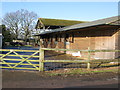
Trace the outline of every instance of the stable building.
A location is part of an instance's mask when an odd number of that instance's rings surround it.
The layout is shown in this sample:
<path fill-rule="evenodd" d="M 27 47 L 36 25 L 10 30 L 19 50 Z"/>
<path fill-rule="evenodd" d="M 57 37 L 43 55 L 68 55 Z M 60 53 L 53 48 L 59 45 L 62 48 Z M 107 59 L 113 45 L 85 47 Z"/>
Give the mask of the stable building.
<path fill-rule="evenodd" d="M 91 22 L 82 23 L 69 26 L 64 27 L 62 28 L 54 29 L 54 30 L 41 33 L 39 35 L 42 41 L 42 47 L 47 48 L 57 48 L 68 49 L 72 49 L 87 50 L 88 48 L 92 50 L 120 50 L 120 26 L 119 24 L 120 20 L 118 16 L 114 16 L 114 17 L 107 18 L 93 21 Z M 120 57 L 120 53 L 118 52 L 96 52 L 92 54 L 92 58 L 97 59 L 114 59 Z M 85 57 L 86 55 L 85 53 L 81 53 L 81 57 Z M 74 52 L 69 52 L 71 51 L 65 53 L 69 54 L 71 54 Z"/>

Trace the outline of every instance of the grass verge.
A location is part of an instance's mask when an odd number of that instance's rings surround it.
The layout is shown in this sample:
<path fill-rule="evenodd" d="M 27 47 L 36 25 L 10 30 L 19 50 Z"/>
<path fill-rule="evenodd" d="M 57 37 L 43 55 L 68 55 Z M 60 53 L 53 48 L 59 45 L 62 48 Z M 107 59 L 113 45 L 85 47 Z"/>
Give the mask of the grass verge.
<path fill-rule="evenodd" d="M 84 69 L 66 69 L 58 70 L 50 71 L 46 71 L 46 74 L 49 76 L 60 76 L 69 75 L 73 75 L 82 74 L 80 75 L 89 74 L 102 73 L 112 72 L 114 73 L 118 73 L 118 69 L 120 66 L 119 67 L 109 68 L 104 69 L 106 68 L 101 69 L 103 68 L 99 69 L 88 69 L 90 70 Z"/>

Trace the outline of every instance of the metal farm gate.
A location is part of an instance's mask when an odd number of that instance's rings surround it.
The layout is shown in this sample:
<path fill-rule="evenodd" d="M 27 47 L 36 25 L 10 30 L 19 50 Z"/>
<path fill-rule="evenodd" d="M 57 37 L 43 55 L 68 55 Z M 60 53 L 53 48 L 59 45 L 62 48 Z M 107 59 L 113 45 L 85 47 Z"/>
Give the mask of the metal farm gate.
<path fill-rule="evenodd" d="M 39 50 L 22 50 L 8 49 L 0 49 L 0 68 L 5 69 L 16 70 L 14 69 L 21 70 L 35 70 L 39 71 L 40 69 L 39 54 Z"/>

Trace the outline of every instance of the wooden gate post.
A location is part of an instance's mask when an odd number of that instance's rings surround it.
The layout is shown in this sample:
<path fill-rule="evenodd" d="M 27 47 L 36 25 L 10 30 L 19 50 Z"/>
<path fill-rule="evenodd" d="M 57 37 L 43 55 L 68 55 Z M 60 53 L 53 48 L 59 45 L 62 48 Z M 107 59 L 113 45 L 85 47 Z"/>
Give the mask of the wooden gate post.
<path fill-rule="evenodd" d="M 40 43 L 39 56 L 39 71 L 44 71 L 44 50 L 42 48 L 42 39 L 40 39 Z"/>
<path fill-rule="evenodd" d="M 87 69 L 90 69 L 90 62 L 91 54 L 89 46 L 88 48 L 88 60 L 87 65 Z"/>
<path fill-rule="evenodd" d="M 39 69 L 40 67 L 39 71 L 44 71 L 44 50 L 40 48 L 39 57 Z"/>

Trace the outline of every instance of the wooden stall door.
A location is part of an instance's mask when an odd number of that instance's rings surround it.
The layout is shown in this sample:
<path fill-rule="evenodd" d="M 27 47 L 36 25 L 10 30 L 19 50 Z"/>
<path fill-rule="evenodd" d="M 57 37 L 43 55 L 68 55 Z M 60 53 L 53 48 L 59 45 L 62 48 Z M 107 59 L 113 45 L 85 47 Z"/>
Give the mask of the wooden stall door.
<path fill-rule="evenodd" d="M 110 37 L 96 37 L 95 40 L 95 49 L 98 50 L 114 50 L 115 48 L 115 36 L 110 36 L 112 37 L 108 36 Z M 97 59 L 114 59 L 115 55 L 115 52 L 96 52 L 94 58 Z"/>
<path fill-rule="evenodd" d="M 120 29 L 116 34 L 115 44 L 115 48 L 116 50 L 120 50 Z M 120 58 L 120 52 L 115 52 L 115 58 Z"/>

